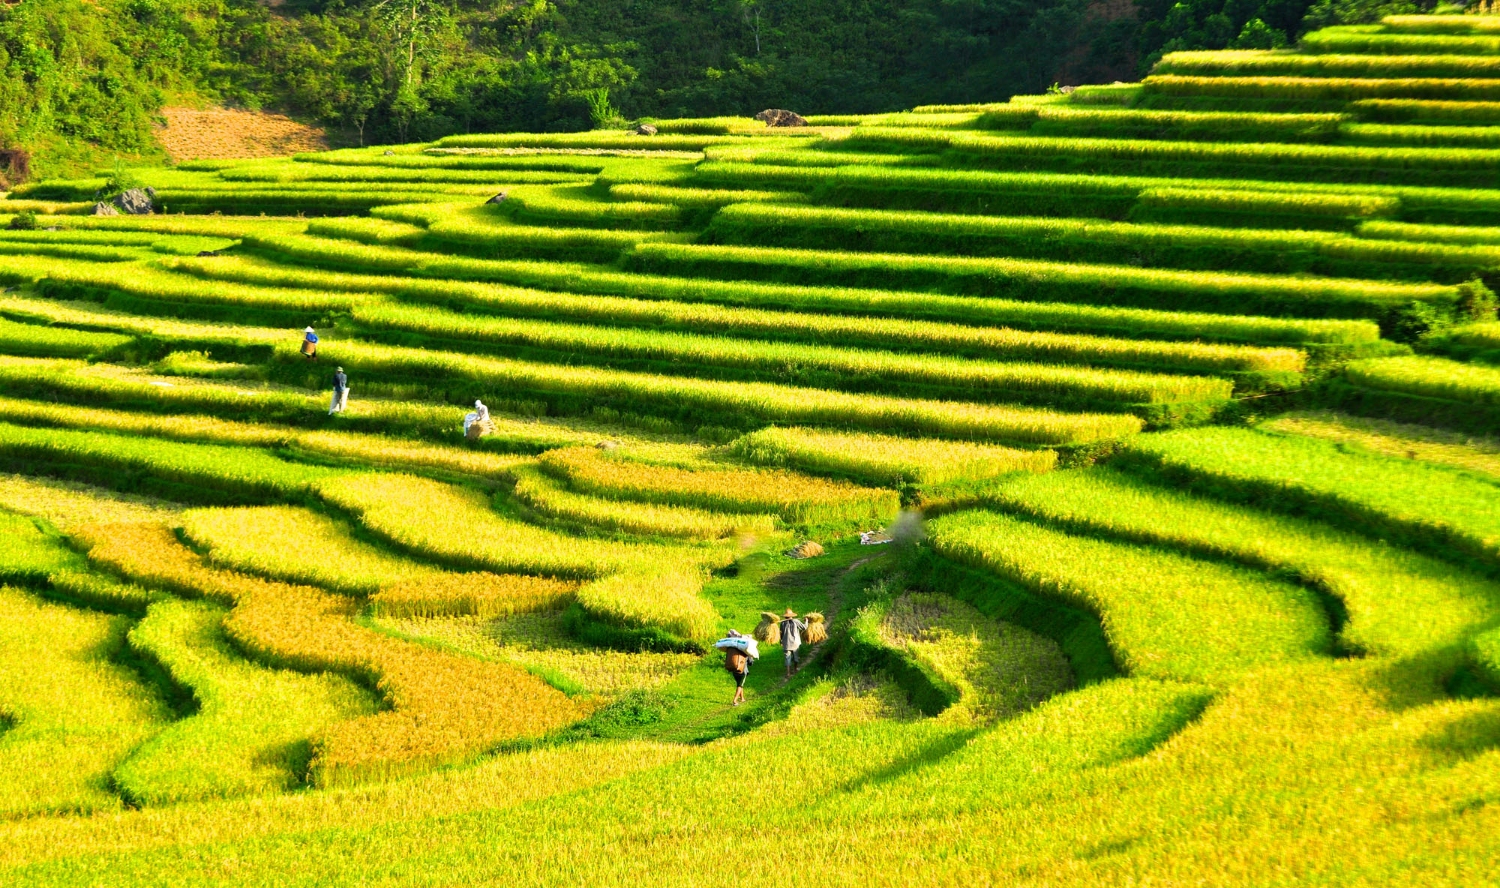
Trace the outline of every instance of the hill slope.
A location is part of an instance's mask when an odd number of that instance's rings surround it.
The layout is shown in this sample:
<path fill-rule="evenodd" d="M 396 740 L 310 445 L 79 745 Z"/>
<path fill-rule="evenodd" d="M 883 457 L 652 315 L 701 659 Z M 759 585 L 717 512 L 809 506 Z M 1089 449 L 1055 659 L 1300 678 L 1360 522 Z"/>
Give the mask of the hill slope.
<path fill-rule="evenodd" d="M 0 568 L 9 602 L 46 640 L 87 622 L 97 642 L 0 642 L 0 655 L 55 679 L 0 686 L 0 773 L 29 774 L 130 713 L 139 739 L 80 760 L 26 819 L 0 820 L 0 868 L 17 884 L 211 884 L 708 883 L 752 847 L 794 848 L 797 873 L 834 885 L 961 882 L 1473 885 L 1492 879 L 1500 737 L 1500 406 L 1495 285 L 1500 282 L 1500 21 L 1484 16 L 1404 16 L 1310 34 L 1299 49 L 1168 53 L 1143 82 L 888 114 L 817 116 L 789 129 L 742 118 L 657 119 L 654 133 L 487 134 L 270 160 L 206 161 L 25 185 L 0 205 L 39 227 L 1 233 L 0 404 Z M 737 708 L 712 641 L 786 609 L 823 614 L 832 634 L 788 681 L 770 639 Z M 155 216 L 84 215 L 124 175 L 154 189 Z M 154 751 L 197 735 L 214 743 L 169 772 Z M 319 716 L 294 732 L 266 702 L 272 692 Z M 163 633 L 182 598 L 199 598 L 191 633 Z M 349 378 L 347 410 L 328 396 L 336 367 Z M 894 543 L 862 546 L 855 532 L 886 528 Z M 94 703 L 68 714 L 68 682 Z"/>

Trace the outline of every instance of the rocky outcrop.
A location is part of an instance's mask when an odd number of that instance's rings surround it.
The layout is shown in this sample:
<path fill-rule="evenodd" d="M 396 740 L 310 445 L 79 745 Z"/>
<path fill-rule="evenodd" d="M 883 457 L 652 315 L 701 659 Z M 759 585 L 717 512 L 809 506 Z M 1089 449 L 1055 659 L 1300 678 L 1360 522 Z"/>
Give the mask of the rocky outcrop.
<path fill-rule="evenodd" d="M 154 189 L 137 189 L 127 190 L 115 197 L 113 203 L 122 212 L 129 215 L 147 215 L 152 213 L 154 209 Z"/>
<path fill-rule="evenodd" d="M 30 174 L 30 154 L 25 149 L 0 149 L 0 180 L 7 180 L 12 183 L 18 183 L 27 179 Z"/>
<path fill-rule="evenodd" d="M 635 128 L 634 133 L 637 135 L 653 136 L 657 134 L 658 130 L 655 126 L 648 124 L 641 124 Z"/>
<path fill-rule="evenodd" d="M 763 122 L 769 127 L 800 127 L 808 125 L 807 120 L 796 112 L 780 109 L 767 109 L 755 115 L 755 119 Z"/>
<path fill-rule="evenodd" d="M 91 211 L 90 215 L 101 216 L 116 216 L 120 213 L 112 203 L 102 201 L 95 204 Z"/>

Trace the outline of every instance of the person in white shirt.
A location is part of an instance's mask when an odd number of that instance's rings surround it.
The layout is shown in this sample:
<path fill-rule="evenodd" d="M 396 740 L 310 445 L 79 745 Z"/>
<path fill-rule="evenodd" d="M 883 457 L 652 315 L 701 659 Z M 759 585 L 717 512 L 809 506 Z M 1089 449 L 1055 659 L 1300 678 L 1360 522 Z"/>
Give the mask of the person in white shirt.
<path fill-rule="evenodd" d="M 806 621 L 798 619 L 795 612 L 788 608 L 779 624 L 779 635 L 785 656 L 786 678 L 791 679 L 794 667 L 798 665 L 798 652 L 802 643 L 802 634 L 807 631 L 808 625 Z"/>

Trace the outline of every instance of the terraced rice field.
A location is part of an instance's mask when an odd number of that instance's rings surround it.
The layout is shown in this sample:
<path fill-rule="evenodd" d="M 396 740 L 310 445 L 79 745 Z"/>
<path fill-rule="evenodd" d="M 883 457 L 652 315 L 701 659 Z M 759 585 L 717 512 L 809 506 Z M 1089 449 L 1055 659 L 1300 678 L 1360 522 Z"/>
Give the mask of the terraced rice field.
<path fill-rule="evenodd" d="M 1444 14 L 1320 30 L 1294 50 L 1169 53 L 1143 81 L 982 104 L 812 119 L 808 128 L 770 129 L 747 117 L 657 121 L 658 133 L 472 134 L 417 144 L 133 170 L 156 194 L 153 216 L 90 215 L 99 178 L 26 183 L 0 203 L 0 884 L 17 885 L 706 885 L 779 854 L 796 881 L 832 885 L 1484 885 L 1500 875 L 1500 185 L 1500 17 Z M 714 641 L 786 609 L 824 615 L 829 640 L 804 646 L 792 677 L 768 642 L 737 707 Z M 335 368 L 348 374 L 347 408 L 331 411 Z"/>

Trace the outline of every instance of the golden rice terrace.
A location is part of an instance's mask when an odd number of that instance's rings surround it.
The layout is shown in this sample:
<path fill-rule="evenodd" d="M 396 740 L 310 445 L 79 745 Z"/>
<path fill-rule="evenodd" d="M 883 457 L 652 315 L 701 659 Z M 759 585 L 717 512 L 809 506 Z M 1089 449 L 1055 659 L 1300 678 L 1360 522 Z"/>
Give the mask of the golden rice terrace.
<path fill-rule="evenodd" d="M 1141 82 L 775 128 L 745 117 L 651 121 L 655 133 L 490 134 L 270 160 L 209 160 L 18 186 L 0 208 L 0 884 L 23 886 L 704 885 L 794 881 L 811 885 L 1485 885 L 1500 879 L 1500 17 L 1401 16 L 1309 34 L 1297 50 L 1171 53 Z M 750 668 L 742 707 L 715 641 L 788 611 L 823 615 L 829 639 L 804 645 L 790 679 L 774 630 Z M 95 204 L 128 187 L 149 188 L 156 213 L 95 215 Z"/>

